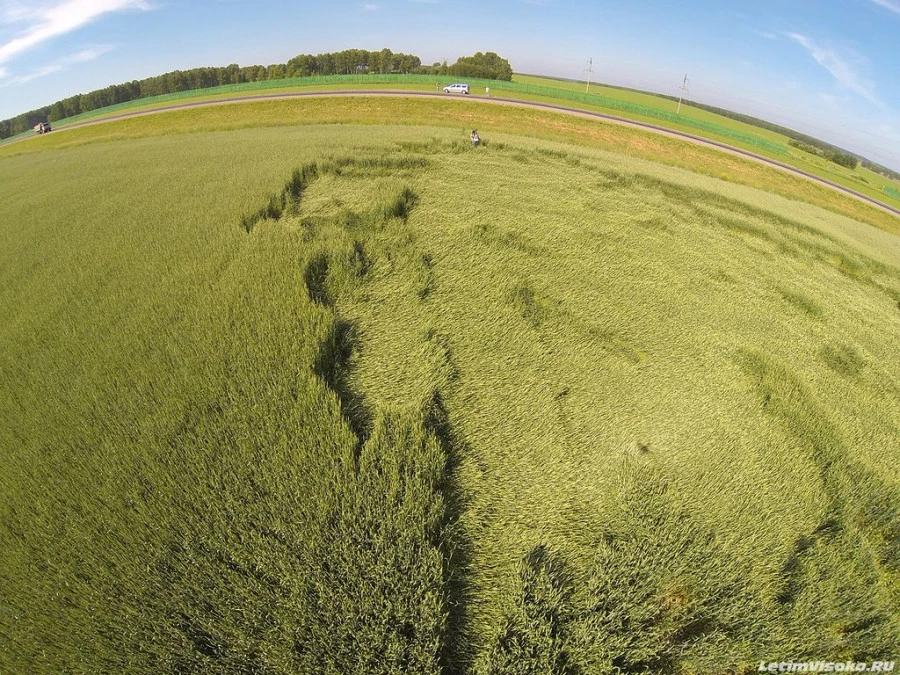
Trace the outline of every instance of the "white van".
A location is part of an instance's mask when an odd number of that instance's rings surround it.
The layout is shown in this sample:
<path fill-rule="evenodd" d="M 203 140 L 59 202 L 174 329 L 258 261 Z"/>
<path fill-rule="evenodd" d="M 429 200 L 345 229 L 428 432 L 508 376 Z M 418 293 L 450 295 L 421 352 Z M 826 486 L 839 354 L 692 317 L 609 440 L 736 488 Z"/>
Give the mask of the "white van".
<path fill-rule="evenodd" d="M 456 83 L 444 87 L 443 90 L 446 93 L 456 93 L 469 94 L 469 88 L 468 84 L 462 83 Z"/>

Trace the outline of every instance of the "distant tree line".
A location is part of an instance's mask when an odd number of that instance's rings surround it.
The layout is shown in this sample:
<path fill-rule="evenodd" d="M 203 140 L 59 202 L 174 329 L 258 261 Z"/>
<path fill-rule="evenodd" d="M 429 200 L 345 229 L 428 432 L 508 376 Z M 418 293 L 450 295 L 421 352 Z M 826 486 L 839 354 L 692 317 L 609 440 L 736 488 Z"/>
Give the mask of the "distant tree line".
<path fill-rule="evenodd" d="M 860 157 L 859 159 L 862 166 L 874 172 L 895 180 L 900 180 L 900 172 L 895 171 L 871 161 L 864 157 Z"/>
<path fill-rule="evenodd" d="M 859 163 L 857 157 L 849 154 L 829 150 L 825 150 L 820 147 L 811 144 L 796 140 L 790 140 L 788 144 L 805 152 L 827 159 L 847 168 L 855 169 Z"/>
<path fill-rule="evenodd" d="M 840 165 L 853 169 L 859 164 L 872 171 L 900 181 L 900 173 L 880 165 L 861 156 L 802 133 L 776 124 L 747 115 L 692 101 L 685 101 L 691 106 L 787 136 L 790 140 L 789 144 L 800 149 L 825 158 Z M 674 101 L 676 97 L 664 96 Z"/>
<path fill-rule="evenodd" d="M 403 73 L 446 75 L 511 80 L 512 72 L 509 62 L 492 52 L 478 53 L 470 57 L 462 57 L 452 66 L 445 62 L 424 66 L 418 56 L 393 52 L 386 48 L 379 51 L 352 49 L 331 53 L 298 55 L 283 64 L 248 66 L 243 67 L 233 64 L 223 67 L 203 67 L 183 71 L 178 70 L 157 76 L 110 86 L 83 94 L 79 94 L 0 122 L 0 140 L 30 129 L 39 122 L 53 122 L 107 106 L 153 96 L 225 85 L 298 77 L 369 73 L 378 74 Z"/>

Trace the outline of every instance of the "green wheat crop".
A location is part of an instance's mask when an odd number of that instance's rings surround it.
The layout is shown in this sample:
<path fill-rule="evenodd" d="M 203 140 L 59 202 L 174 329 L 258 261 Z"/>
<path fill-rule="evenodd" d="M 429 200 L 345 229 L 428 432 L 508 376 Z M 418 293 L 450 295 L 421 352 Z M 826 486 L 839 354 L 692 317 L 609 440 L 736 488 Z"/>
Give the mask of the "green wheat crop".
<path fill-rule="evenodd" d="M 0 159 L 0 639 L 0 672 L 223 672 L 727 673 L 753 670 L 761 660 L 888 660 L 900 641 L 900 311 L 900 242 L 896 235 L 784 197 L 623 155 L 497 133 L 473 149 L 462 131 L 426 127 L 311 125 L 149 137 L 97 143 Z"/>

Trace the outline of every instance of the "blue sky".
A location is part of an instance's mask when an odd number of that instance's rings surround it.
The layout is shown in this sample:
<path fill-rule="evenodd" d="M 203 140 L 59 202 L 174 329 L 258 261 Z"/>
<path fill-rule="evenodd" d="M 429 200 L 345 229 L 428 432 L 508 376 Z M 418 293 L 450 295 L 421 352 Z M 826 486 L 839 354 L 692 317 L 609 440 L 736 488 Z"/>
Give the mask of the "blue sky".
<path fill-rule="evenodd" d="M 210 65 L 283 63 L 296 54 L 359 48 L 412 52 L 428 63 L 491 50 L 509 59 L 515 71 L 583 79 L 588 58 L 593 58 L 594 80 L 675 95 L 685 73 L 690 79 L 689 98 L 751 114 L 807 132 L 900 170 L 900 0 L 698 0 L 693 2 L 538 0 L 384 0 L 312 2 L 269 0 L 0 0 L 0 120 L 71 95 L 172 70 Z"/>

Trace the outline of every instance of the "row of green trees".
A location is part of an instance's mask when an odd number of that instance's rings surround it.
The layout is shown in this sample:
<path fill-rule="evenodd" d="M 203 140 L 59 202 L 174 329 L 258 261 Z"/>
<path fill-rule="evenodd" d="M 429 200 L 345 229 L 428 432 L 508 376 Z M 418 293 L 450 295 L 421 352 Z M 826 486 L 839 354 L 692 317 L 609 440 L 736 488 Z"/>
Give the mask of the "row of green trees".
<path fill-rule="evenodd" d="M 39 122 L 48 121 L 53 122 L 107 106 L 153 96 L 233 84 L 300 77 L 348 74 L 367 74 L 414 73 L 510 80 L 513 74 L 509 62 L 493 52 L 478 53 L 470 57 L 462 57 L 452 66 L 445 62 L 424 66 L 419 57 L 411 54 L 395 53 L 386 48 L 379 51 L 352 49 L 331 53 L 298 55 L 283 64 L 244 66 L 233 64 L 223 67 L 202 67 L 183 71 L 178 70 L 157 76 L 115 85 L 66 98 L 49 105 L 0 122 L 0 139 L 29 130 Z"/>
<path fill-rule="evenodd" d="M 805 152 L 827 159 L 852 170 L 858 166 L 859 161 L 856 156 L 846 153 L 841 152 L 828 148 L 822 148 L 811 144 L 796 140 L 791 140 L 788 144 Z"/>
<path fill-rule="evenodd" d="M 460 57 L 454 65 L 450 67 L 450 73 L 457 76 L 511 81 L 513 72 L 511 66 L 507 60 L 492 52 L 483 53 L 479 52 L 470 57 Z"/>

